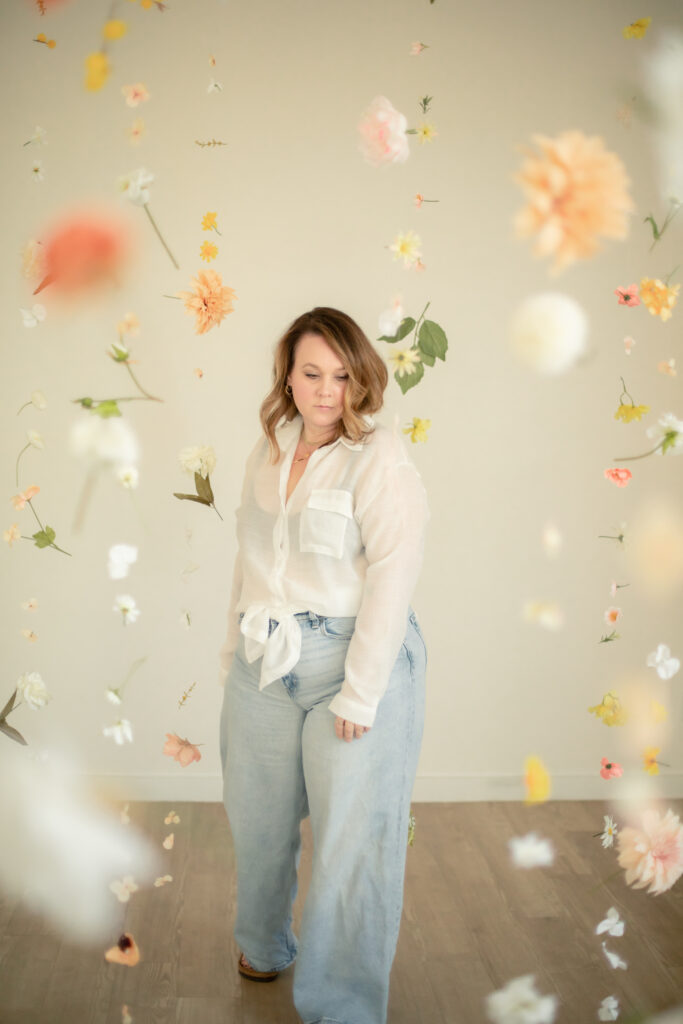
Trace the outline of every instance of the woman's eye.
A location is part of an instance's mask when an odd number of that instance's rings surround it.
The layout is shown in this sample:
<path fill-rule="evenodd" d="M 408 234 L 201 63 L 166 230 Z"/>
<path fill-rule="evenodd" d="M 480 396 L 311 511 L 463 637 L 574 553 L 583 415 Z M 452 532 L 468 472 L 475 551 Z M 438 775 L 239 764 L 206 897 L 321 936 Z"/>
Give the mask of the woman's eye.
<path fill-rule="evenodd" d="M 305 375 L 309 378 L 313 379 L 318 375 L 316 375 L 308 373 Z"/>

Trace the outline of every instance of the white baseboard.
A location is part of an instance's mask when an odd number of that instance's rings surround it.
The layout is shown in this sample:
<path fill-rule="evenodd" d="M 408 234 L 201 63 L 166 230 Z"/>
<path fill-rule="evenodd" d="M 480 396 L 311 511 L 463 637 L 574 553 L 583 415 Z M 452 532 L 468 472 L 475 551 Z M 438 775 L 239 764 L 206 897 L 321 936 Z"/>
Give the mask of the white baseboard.
<path fill-rule="evenodd" d="M 179 802 L 222 802 L 222 778 L 218 775 L 185 774 L 181 768 L 177 773 L 149 775 L 91 775 L 87 777 L 97 790 L 116 800 Z M 417 776 L 411 802 L 467 802 L 520 801 L 524 800 L 524 784 L 522 775 L 458 775 L 423 774 Z M 618 799 L 620 794 L 619 780 L 605 781 L 597 775 L 553 775 L 551 800 L 599 800 Z M 650 786 L 653 798 L 676 799 L 683 798 L 683 773 L 671 773 L 645 780 Z"/>

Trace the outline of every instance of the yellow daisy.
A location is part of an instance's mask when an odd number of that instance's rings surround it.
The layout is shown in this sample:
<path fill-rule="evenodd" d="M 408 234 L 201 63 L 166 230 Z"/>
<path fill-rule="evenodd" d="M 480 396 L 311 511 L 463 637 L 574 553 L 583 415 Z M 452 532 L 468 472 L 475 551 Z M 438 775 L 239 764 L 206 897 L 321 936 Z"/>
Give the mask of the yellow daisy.
<path fill-rule="evenodd" d="M 411 435 L 411 440 L 414 444 L 419 441 L 425 442 L 428 440 L 427 431 L 431 425 L 431 420 L 425 419 L 413 418 L 412 424 L 404 428 L 403 433 Z"/>
<path fill-rule="evenodd" d="M 389 359 L 394 363 L 395 370 L 399 377 L 415 372 L 417 364 L 421 361 L 418 349 L 403 349 L 389 355 Z"/>
<path fill-rule="evenodd" d="M 205 240 L 200 247 L 200 255 L 202 259 L 208 262 L 214 259 L 218 253 L 218 249 L 216 245 Z"/>
<path fill-rule="evenodd" d="M 434 125 L 430 123 L 423 122 L 417 130 L 418 141 L 421 143 L 429 142 L 438 135 Z"/>

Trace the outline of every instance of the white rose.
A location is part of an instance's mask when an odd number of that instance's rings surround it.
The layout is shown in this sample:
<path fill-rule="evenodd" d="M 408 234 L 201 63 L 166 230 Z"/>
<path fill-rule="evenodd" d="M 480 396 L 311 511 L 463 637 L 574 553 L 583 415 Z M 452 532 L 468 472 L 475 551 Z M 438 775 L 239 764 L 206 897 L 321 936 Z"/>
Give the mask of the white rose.
<path fill-rule="evenodd" d="M 31 673 L 24 673 L 17 682 L 17 690 L 19 694 L 32 710 L 36 710 L 45 706 L 51 697 L 38 671 Z"/>
<path fill-rule="evenodd" d="M 184 447 L 179 453 L 179 460 L 182 468 L 186 471 L 192 474 L 197 473 L 205 479 L 215 469 L 216 459 L 215 452 L 211 446 L 196 446 L 194 447 Z"/>

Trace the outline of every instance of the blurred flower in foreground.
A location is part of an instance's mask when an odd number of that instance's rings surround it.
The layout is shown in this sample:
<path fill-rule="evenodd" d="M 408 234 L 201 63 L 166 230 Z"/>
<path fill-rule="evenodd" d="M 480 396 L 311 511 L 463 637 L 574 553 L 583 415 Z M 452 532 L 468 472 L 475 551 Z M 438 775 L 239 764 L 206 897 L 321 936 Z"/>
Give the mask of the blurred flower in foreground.
<path fill-rule="evenodd" d="M 134 830 L 122 830 L 117 815 L 104 812 L 94 796 L 85 787 L 84 768 L 53 753 L 42 762 L 30 756 L 28 748 L 6 743 L 0 746 L 0 772 L 5 779 L 12 779 L 12 785 L 0 786 L 0 819 L 13 825 L 3 830 L 3 849 L 0 861 L 0 886 L 7 896 L 25 902 L 35 912 L 44 916 L 59 933 L 76 942 L 102 941 L 117 924 L 120 912 L 107 887 L 111 878 L 132 871 L 141 882 L 151 881 L 161 868 L 159 856 L 150 842 Z"/>
<path fill-rule="evenodd" d="M 133 742 L 133 737 L 132 726 L 129 720 L 125 719 L 120 719 L 111 726 L 102 728 L 103 736 L 113 738 L 117 745 L 123 745 L 125 741 Z"/>
<path fill-rule="evenodd" d="M 535 756 L 530 756 L 525 759 L 525 775 L 524 779 L 526 791 L 525 803 L 537 803 L 546 801 L 550 797 L 551 787 L 550 776 L 541 759 Z"/>
<path fill-rule="evenodd" d="M 659 279 L 643 278 L 640 285 L 642 300 L 652 316 L 659 316 L 662 321 L 668 321 L 672 315 L 672 310 L 676 303 L 680 289 L 680 283 L 669 287 Z"/>
<path fill-rule="evenodd" d="M 108 555 L 108 572 L 111 579 L 121 579 L 128 576 L 130 566 L 136 562 L 137 558 L 138 550 L 136 546 L 125 544 L 118 544 L 110 547 Z"/>
<path fill-rule="evenodd" d="M 123 417 L 112 417 L 106 418 L 83 414 L 73 422 L 70 433 L 70 445 L 72 454 L 82 459 L 90 466 L 116 469 L 136 463 L 139 455 L 139 447 L 136 435 Z"/>
<path fill-rule="evenodd" d="M 536 833 L 532 832 L 523 837 L 514 837 L 507 841 L 514 867 L 525 868 L 531 868 L 539 866 L 547 866 L 553 864 L 555 853 L 553 845 L 550 840 L 539 838 Z"/>
<path fill-rule="evenodd" d="M 221 323 L 225 316 L 233 311 L 233 301 L 236 296 L 233 289 L 223 285 L 221 276 L 216 270 L 199 270 L 196 277 L 191 279 L 192 291 L 177 293 L 179 298 L 183 299 L 186 312 L 196 316 L 195 333 L 202 334 Z"/>
<path fill-rule="evenodd" d="M 160 887 L 168 883 L 173 881 L 173 876 L 166 874 L 168 875 L 161 876 L 154 880 L 154 887 Z"/>
<path fill-rule="evenodd" d="M 141 118 L 136 118 L 131 126 L 129 134 L 129 140 L 131 144 L 138 144 L 145 131 L 145 121 Z"/>
<path fill-rule="evenodd" d="M 550 1024 L 554 1021 L 559 997 L 554 995 L 542 996 L 536 989 L 534 983 L 534 975 L 527 975 L 512 979 L 502 989 L 486 995 L 486 1012 L 489 1020 L 496 1024 Z"/>
<path fill-rule="evenodd" d="M 132 875 L 126 875 L 122 879 L 118 879 L 111 882 L 109 886 L 110 890 L 115 894 L 120 902 L 129 902 L 131 894 L 139 890 L 139 888 Z"/>
<path fill-rule="evenodd" d="M 628 719 L 628 715 L 623 706 L 618 696 L 612 691 L 610 691 L 603 696 L 601 704 L 588 708 L 589 712 L 595 714 L 606 726 L 617 726 L 624 725 Z"/>
<path fill-rule="evenodd" d="M 166 733 L 166 741 L 163 748 L 163 753 L 173 758 L 177 761 L 184 767 L 192 763 L 201 759 L 201 754 L 198 749 L 198 745 L 190 743 L 187 739 L 181 739 L 178 735 Z"/>
<path fill-rule="evenodd" d="M 600 236 L 623 240 L 628 234 L 628 214 L 635 208 L 627 189 L 630 183 L 623 164 L 618 156 L 606 150 L 602 139 L 597 136 L 589 137 L 578 131 L 567 131 L 553 139 L 543 135 L 534 135 L 533 140 L 541 153 L 528 152 L 520 170 L 514 177 L 525 193 L 530 205 L 518 213 L 514 222 L 519 236 L 537 235 L 535 254 L 539 256 L 554 256 L 555 260 L 552 270 L 556 273 L 575 261 L 592 257 L 597 250 Z"/>
<path fill-rule="evenodd" d="M 44 246 L 39 242 L 31 238 L 22 249 L 22 272 L 23 276 L 29 279 L 42 279 L 45 272 L 45 255 Z"/>
<path fill-rule="evenodd" d="M 393 337 L 396 335 L 403 318 L 403 309 L 400 296 L 396 296 L 392 302 L 392 306 L 381 313 L 378 319 L 378 328 L 381 336 L 386 337 Z"/>
<path fill-rule="evenodd" d="M 395 109 L 389 100 L 383 96 L 377 96 L 364 112 L 358 125 L 360 139 L 359 148 L 366 161 L 375 167 L 387 163 L 405 162 L 410 154 L 406 132 L 407 122 L 405 116 Z"/>
<path fill-rule="evenodd" d="M 511 325 L 511 342 L 513 351 L 523 363 L 542 374 L 554 375 L 565 372 L 576 363 L 587 347 L 588 319 L 582 307 L 572 297 L 559 293 L 548 292 L 531 296 L 520 304 L 513 315 Z"/>
<path fill-rule="evenodd" d="M 44 244 L 44 263 L 45 275 L 33 294 L 52 284 L 64 293 L 79 293 L 103 284 L 119 283 L 131 246 L 129 230 L 123 219 L 101 212 L 81 212 L 66 215 L 52 230 L 47 232 Z"/>
<path fill-rule="evenodd" d="M 628 569 L 649 593 L 648 597 L 654 597 L 661 601 L 669 600 L 683 584 L 683 512 L 679 502 L 655 495 L 646 497 L 644 503 L 638 507 L 629 535 L 629 544 L 627 548 Z"/>
<path fill-rule="evenodd" d="M 110 75 L 111 69 L 107 55 L 100 51 L 92 53 L 86 57 L 85 62 L 86 77 L 85 78 L 85 88 L 89 91 L 99 91 L 103 86 Z"/>
<path fill-rule="evenodd" d="M 175 811 L 171 810 L 164 819 L 165 824 L 172 824 L 180 823 L 180 818 Z"/>
<path fill-rule="evenodd" d="M 559 554 L 564 542 L 563 536 L 559 528 L 553 523 L 547 523 L 544 527 L 542 537 L 542 545 L 547 555 L 553 557 Z"/>
<path fill-rule="evenodd" d="M 618 839 L 619 854 L 618 862 L 625 871 L 625 883 L 639 889 L 648 886 L 647 891 L 654 894 L 659 894 L 670 889 L 683 872 L 683 829 L 678 816 L 668 809 L 663 819 L 657 810 L 651 809 L 641 813 L 641 828 L 627 826 L 621 830 Z"/>
<path fill-rule="evenodd" d="M 625 39 L 638 39 L 643 38 L 652 20 L 652 17 L 645 17 L 636 20 L 622 29 L 622 34 Z"/>
<path fill-rule="evenodd" d="M 522 614 L 525 621 L 537 624 L 548 630 L 559 630 L 564 624 L 564 614 L 561 608 L 556 602 L 535 600 L 532 600 L 525 603 L 522 610 Z"/>
<path fill-rule="evenodd" d="M 660 678 L 665 679 L 670 679 L 680 670 L 680 659 L 671 656 L 670 648 L 666 644 L 660 643 L 654 652 L 650 653 L 647 658 L 646 665 L 655 668 Z"/>
<path fill-rule="evenodd" d="M 174 833 L 171 833 L 163 839 L 162 845 L 164 849 L 169 850 L 174 847 Z"/>
<path fill-rule="evenodd" d="M 648 774 L 655 775 L 659 774 L 659 765 L 656 759 L 658 754 L 660 753 L 661 748 L 650 746 L 643 751 L 643 755 L 644 769 Z"/>
<path fill-rule="evenodd" d="M 683 33 L 668 27 L 653 41 L 654 45 L 646 50 L 641 57 L 642 75 L 646 102 L 649 108 L 658 173 L 660 196 L 665 200 L 675 197 L 683 197 Z"/>

